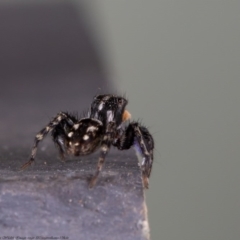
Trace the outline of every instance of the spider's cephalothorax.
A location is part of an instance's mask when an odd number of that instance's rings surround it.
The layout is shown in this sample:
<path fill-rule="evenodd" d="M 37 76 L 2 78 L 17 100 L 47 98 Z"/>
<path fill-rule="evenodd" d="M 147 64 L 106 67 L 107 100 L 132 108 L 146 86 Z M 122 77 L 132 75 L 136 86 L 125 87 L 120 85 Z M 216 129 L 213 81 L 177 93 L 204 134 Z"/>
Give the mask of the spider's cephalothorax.
<path fill-rule="evenodd" d="M 144 186 L 148 189 L 148 182 L 151 172 L 153 160 L 153 156 L 154 142 L 152 137 L 147 128 L 136 122 L 131 122 L 130 119 L 131 115 L 125 108 L 127 104 L 127 100 L 122 97 L 108 94 L 96 96 L 92 102 L 88 118 L 79 119 L 69 113 L 61 112 L 44 128 L 36 135 L 33 148 L 32 149 L 30 160 L 21 167 L 21 169 L 27 168 L 35 159 L 38 144 L 50 131 L 52 134 L 52 138 L 59 150 L 61 159 L 64 159 L 66 154 L 71 155 L 78 156 L 91 154 L 100 147 L 100 156 L 98 162 L 96 171 L 90 182 L 90 187 L 94 186 L 101 170 L 107 154 L 112 144 L 120 150 L 128 149 L 133 146 L 135 149 L 142 163 L 141 168 L 142 168 L 143 182 Z"/>
<path fill-rule="evenodd" d="M 122 97 L 111 95 L 99 95 L 94 98 L 94 99 L 91 105 L 90 118 L 98 119 L 105 124 L 105 128 L 109 122 L 114 122 L 117 127 L 121 124 L 124 119 L 123 119 L 125 108 L 127 104 L 128 103 L 126 99 Z M 130 119 L 130 114 L 129 117 Z"/>

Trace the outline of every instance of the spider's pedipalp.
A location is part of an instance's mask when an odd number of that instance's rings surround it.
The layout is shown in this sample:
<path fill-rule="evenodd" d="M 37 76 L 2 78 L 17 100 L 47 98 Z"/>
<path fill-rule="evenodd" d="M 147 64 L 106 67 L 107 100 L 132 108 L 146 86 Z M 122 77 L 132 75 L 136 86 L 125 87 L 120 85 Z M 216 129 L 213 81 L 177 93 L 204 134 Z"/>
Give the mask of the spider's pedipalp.
<path fill-rule="evenodd" d="M 128 111 L 126 110 L 123 112 L 122 121 L 126 121 L 131 119 L 131 113 Z"/>

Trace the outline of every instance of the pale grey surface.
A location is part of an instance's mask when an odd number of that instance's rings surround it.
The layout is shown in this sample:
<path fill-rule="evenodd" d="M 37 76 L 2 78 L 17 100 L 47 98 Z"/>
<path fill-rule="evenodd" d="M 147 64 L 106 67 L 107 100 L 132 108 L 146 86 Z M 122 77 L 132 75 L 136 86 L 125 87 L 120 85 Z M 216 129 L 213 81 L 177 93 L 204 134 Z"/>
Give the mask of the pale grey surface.
<path fill-rule="evenodd" d="M 18 147 L 13 146 L 7 149 L 0 148 L 1 159 L 0 164 L 0 199 L 1 203 L 0 208 L 0 237 L 6 236 L 11 237 L 32 238 L 37 239 L 37 236 L 59 238 L 64 235 L 68 240 L 83 239 L 81 240 L 89 239 L 96 240 L 103 239 L 116 240 L 127 239 L 146 240 L 148 235 L 147 221 L 145 209 L 144 196 L 140 169 L 137 162 L 137 158 L 130 151 L 123 153 L 119 153 L 119 151 L 112 152 L 108 155 L 104 170 L 98 179 L 96 186 L 92 189 L 88 189 L 88 180 L 94 172 L 96 168 L 96 161 L 99 154 L 95 154 L 82 158 L 75 158 L 63 163 L 58 160 L 52 144 L 48 144 L 47 151 L 39 151 L 35 165 L 24 171 L 18 172 L 19 168 L 26 160 L 26 156 L 29 150 L 28 147 Z"/>
<path fill-rule="evenodd" d="M 206 240 L 235 240 L 240 239 L 240 176 L 239 172 L 240 166 L 240 93 L 240 1 L 211 0 L 207 1 L 160 1 L 102 1 L 89 2 L 90 10 L 96 13 L 95 20 L 91 18 L 103 47 L 106 61 L 109 65 L 109 72 L 116 83 L 118 91 L 126 93 L 130 100 L 129 109 L 135 119 L 141 118 L 154 135 L 156 142 L 155 161 L 150 186 L 147 196 L 152 240 Z"/>

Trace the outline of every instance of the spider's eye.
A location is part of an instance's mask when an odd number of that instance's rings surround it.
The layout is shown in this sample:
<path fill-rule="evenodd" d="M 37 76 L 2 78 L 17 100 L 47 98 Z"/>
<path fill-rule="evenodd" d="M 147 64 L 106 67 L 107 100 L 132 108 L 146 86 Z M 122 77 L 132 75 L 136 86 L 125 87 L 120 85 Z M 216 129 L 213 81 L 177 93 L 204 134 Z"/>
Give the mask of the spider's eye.
<path fill-rule="evenodd" d="M 121 104 L 123 104 L 123 99 L 118 99 L 118 103 Z"/>

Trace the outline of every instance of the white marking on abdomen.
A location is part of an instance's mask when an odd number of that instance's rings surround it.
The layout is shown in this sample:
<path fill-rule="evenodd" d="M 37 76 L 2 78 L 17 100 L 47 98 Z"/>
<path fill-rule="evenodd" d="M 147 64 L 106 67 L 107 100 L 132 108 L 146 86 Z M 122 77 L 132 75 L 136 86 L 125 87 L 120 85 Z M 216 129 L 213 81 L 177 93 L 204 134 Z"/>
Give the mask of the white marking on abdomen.
<path fill-rule="evenodd" d="M 94 126 L 90 126 L 89 128 L 88 126 L 87 132 L 93 132 L 98 130 L 98 128 Z"/>
<path fill-rule="evenodd" d="M 83 140 L 85 140 L 85 141 L 89 139 L 89 136 L 87 134 L 83 136 Z"/>
<path fill-rule="evenodd" d="M 70 137 L 72 137 L 74 133 L 73 132 L 69 132 L 71 133 L 68 133 L 68 137 L 72 138 Z"/>
<path fill-rule="evenodd" d="M 80 124 L 74 124 L 73 127 L 76 131 L 78 129 Z"/>

